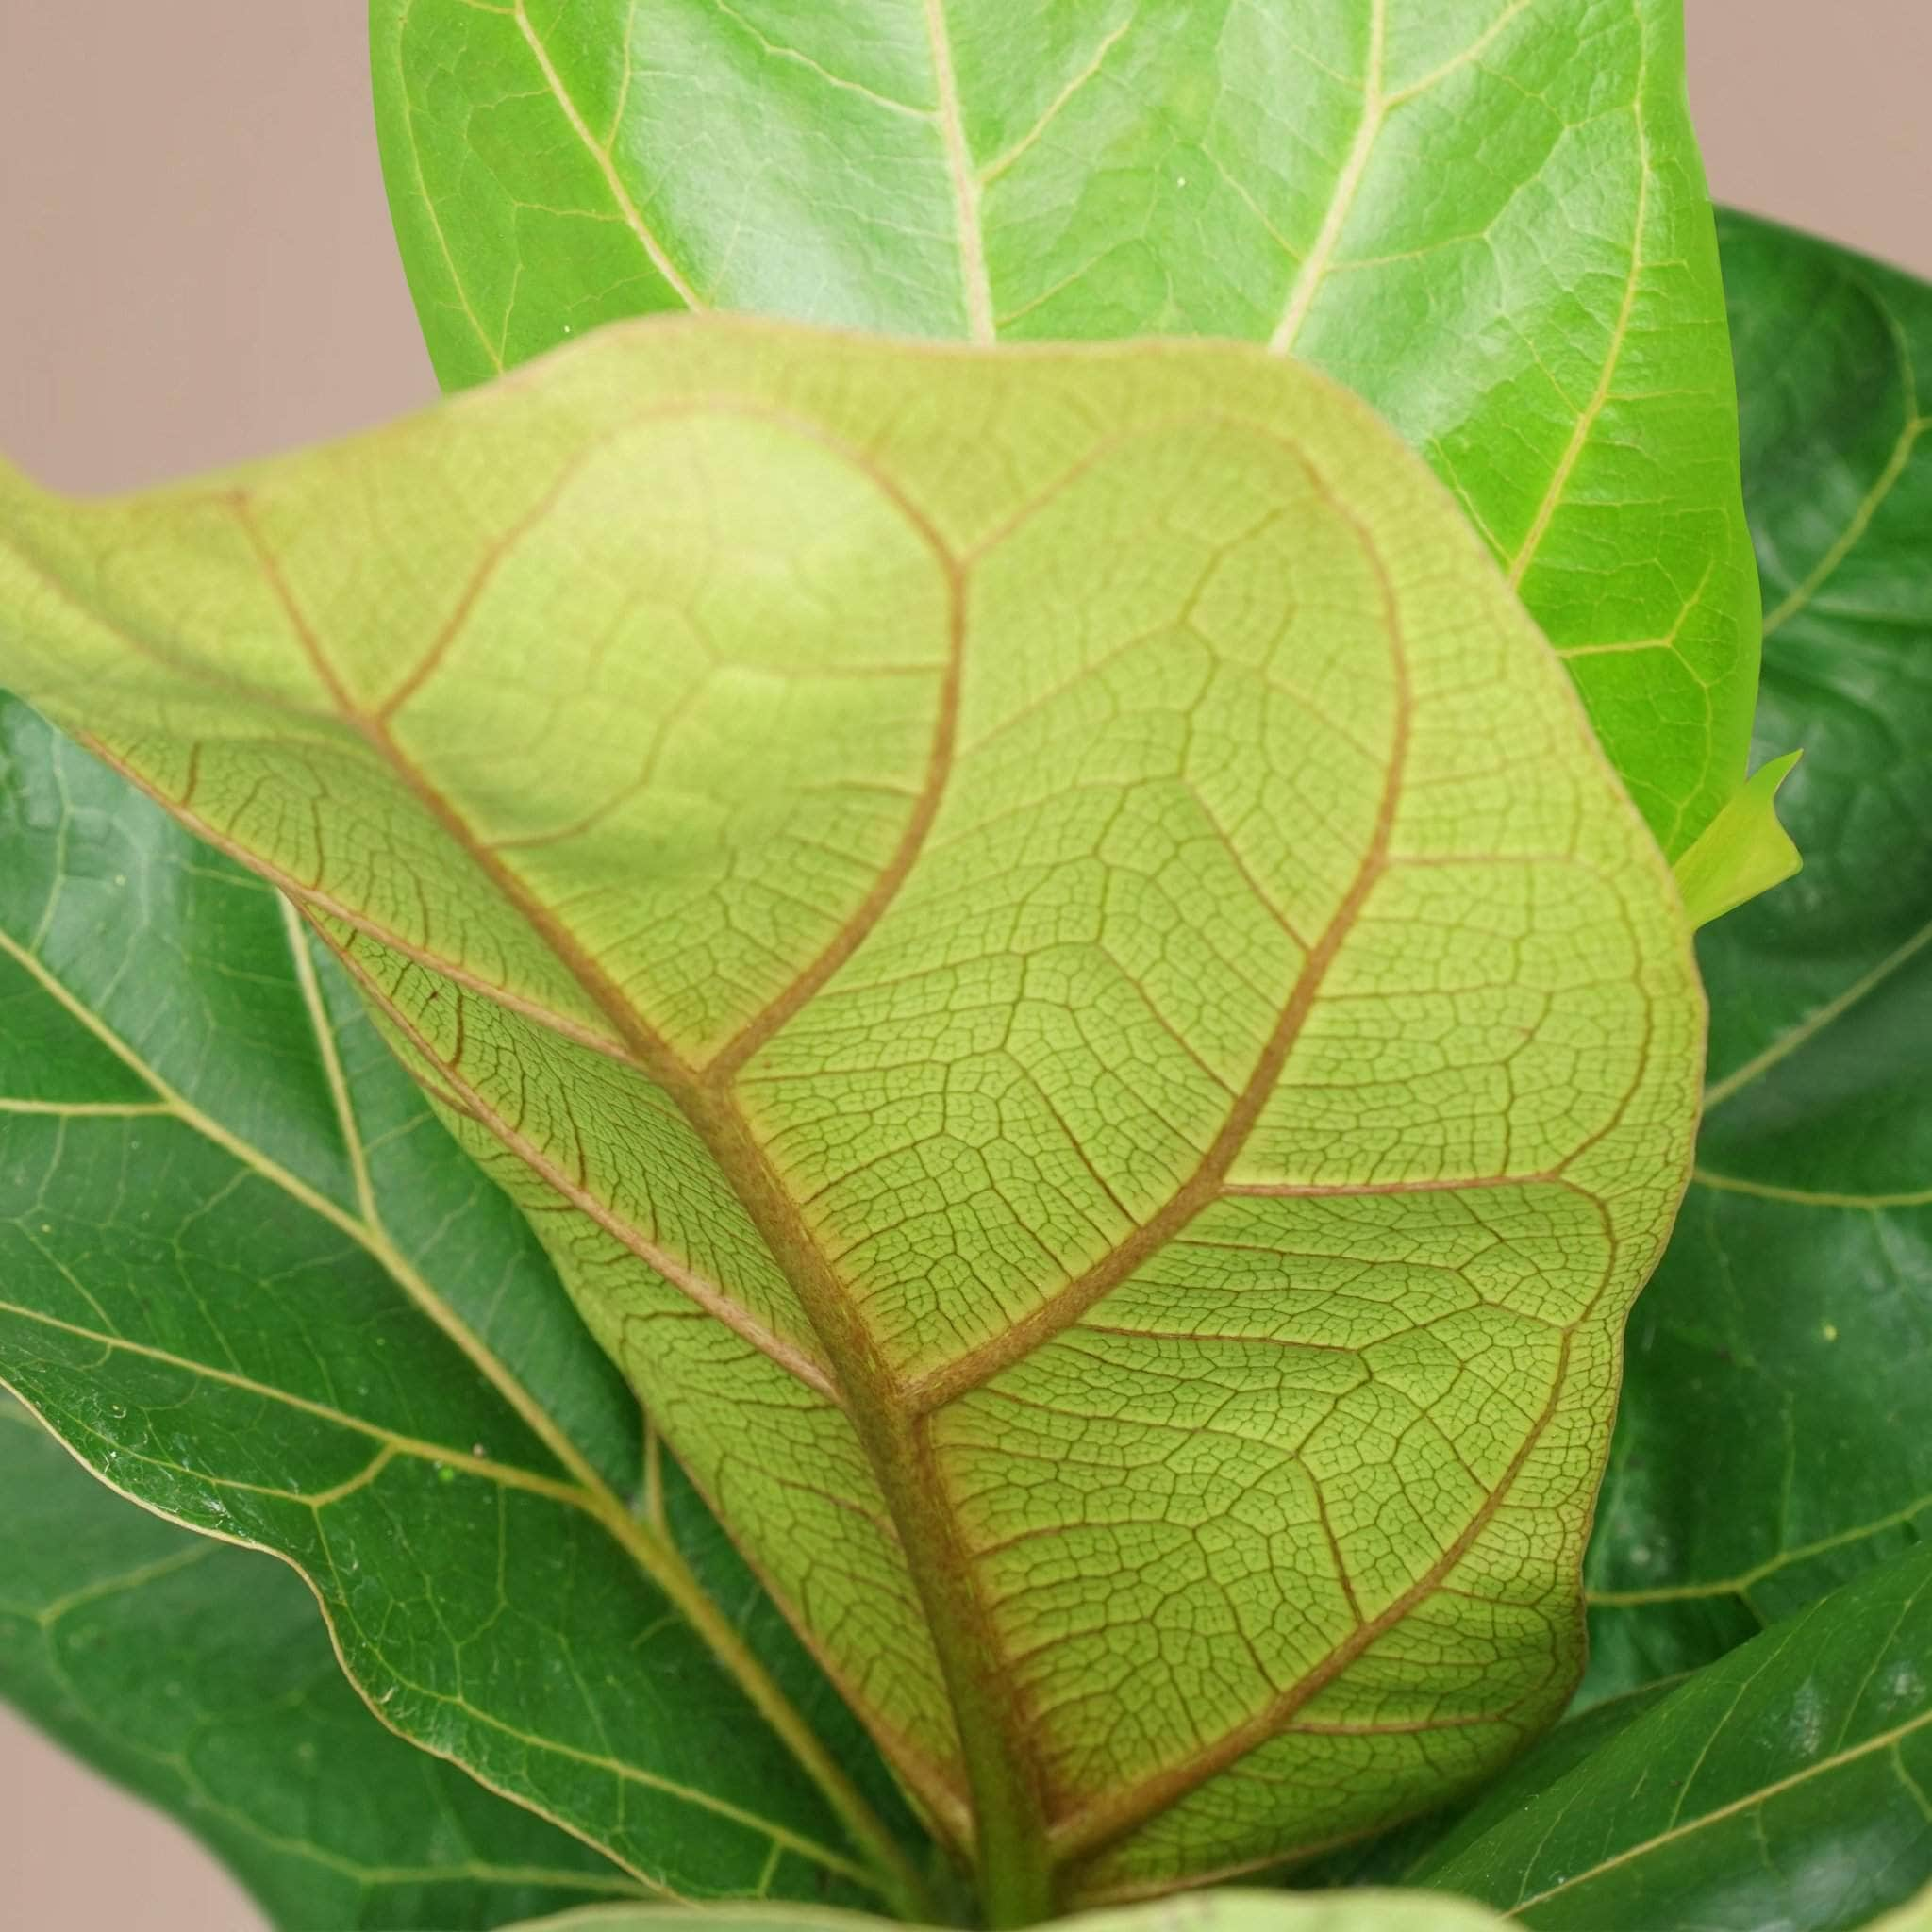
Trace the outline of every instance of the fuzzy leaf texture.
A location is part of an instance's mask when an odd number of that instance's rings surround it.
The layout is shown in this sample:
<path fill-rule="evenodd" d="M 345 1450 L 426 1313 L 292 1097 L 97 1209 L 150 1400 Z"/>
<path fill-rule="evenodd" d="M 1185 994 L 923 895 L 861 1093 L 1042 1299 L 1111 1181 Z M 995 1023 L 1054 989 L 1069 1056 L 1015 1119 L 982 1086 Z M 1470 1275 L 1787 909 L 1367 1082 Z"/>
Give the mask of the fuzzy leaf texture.
<path fill-rule="evenodd" d="M 1574 676 L 1612 758 L 1670 854 L 1682 853 L 1742 782 L 1757 665 L 1757 592 L 1740 504 L 1734 393 L 1712 222 L 1684 95 L 1681 0 L 876 0 L 810 8 L 781 0 L 371 0 L 374 84 L 392 211 L 427 343 L 445 386 L 472 384 L 618 316 L 710 307 L 898 334 L 1008 341 L 1193 333 L 1254 341 L 1314 362 L 1374 404 L 1453 491 Z"/>
<path fill-rule="evenodd" d="M 1714 1020 L 1697 1174 L 1664 1264 L 1633 1317 L 1624 1394 L 1591 1557 L 1594 1685 L 1605 1691 L 1699 1664 L 1932 1532 L 1932 1439 L 1923 1424 L 1932 1357 L 1932 288 L 1896 270 L 1773 225 L 1727 214 L 1722 227 L 1740 368 L 1747 504 L 1763 572 L 1767 611 L 1759 755 L 1805 745 L 1779 799 L 1807 862 L 1800 877 L 1713 925 L 1698 942 Z"/>
<path fill-rule="evenodd" d="M 1598 751 L 1563 675 L 1453 504 L 1363 406 L 1307 370 L 1238 346 L 980 354 L 908 349 L 760 325 L 663 323 L 606 336 L 489 393 L 340 447 L 124 503 L 85 507 L 9 487 L 0 563 L 0 673 L 204 832 L 279 882 L 336 949 L 461 1138 L 533 1216 L 582 1314 L 943 1835 L 976 1854 L 996 1918 L 1253 1867 L 1418 1806 L 1489 1771 L 1560 1708 L 1581 1661 L 1576 1570 L 1611 1413 L 1621 1322 L 1666 1235 L 1688 1165 L 1703 1016 L 1684 916 L 1663 858 Z"/>

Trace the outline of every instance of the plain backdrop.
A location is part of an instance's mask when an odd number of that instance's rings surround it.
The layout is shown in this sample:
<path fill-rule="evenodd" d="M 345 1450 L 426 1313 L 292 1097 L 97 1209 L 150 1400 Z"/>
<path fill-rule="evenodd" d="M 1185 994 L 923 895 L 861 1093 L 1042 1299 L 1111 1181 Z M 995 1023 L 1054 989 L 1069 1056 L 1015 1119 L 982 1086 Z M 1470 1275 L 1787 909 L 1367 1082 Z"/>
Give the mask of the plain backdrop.
<path fill-rule="evenodd" d="M 363 73 L 363 7 L 342 0 L 0 0 L 0 448 L 47 482 L 80 491 L 121 488 L 338 433 L 425 401 L 434 391 L 388 229 Z M 1693 102 L 1717 197 L 1824 233 L 1932 276 L 1932 119 L 1923 102 L 1932 67 L 1932 3 L 1921 0 L 1688 0 Z M 0 1924 L 83 1932 L 256 1932 L 262 1922 L 237 1890 L 179 1831 L 79 1769 L 0 1710 Z"/>

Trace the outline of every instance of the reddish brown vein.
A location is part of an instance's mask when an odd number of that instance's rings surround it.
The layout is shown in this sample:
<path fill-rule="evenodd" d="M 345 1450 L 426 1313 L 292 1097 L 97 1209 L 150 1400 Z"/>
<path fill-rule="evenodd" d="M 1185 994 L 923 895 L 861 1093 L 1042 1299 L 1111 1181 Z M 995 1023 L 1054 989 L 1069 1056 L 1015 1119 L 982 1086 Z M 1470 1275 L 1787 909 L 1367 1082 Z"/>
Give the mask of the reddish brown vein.
<path fill-rule="evenodd" d="M 674 1100 L 733 1186 L 825 1347 L 854 1426 L 874 1466 L 933 1633 L 965 1748 L 982 1857 L 1044 1828 L 1040 1773 L 975 1575 L 975 1562 L 945 1489 L 928 1425 L 933 1412 L 1071 1326 L 1223 1193 L 1367 1194 L 1520 1184 L 1548 1175 L 1329 1188 L 1237 1184 L 1225 1179 L 1274 1091 L 1335 961 L 1387 867 L 1407 749 L 1410 698 L 1391 586 L 1366 530 L 1361 546 L 1382 583 L 1396 687 L 1390 765 L 1368 849 L 1327 926 L 1310 948 L 1254 1067 L 1193 1172 L 1120 1246 L 1003 1335 L 908 1384 L 898 1383 L 731 1092 L 733 1076 L 818 993 L 876 927 L 916 865 L 939 814 L 954 761 L 966 618 L 965 564 L 869 460 L 809 425 L 780 418 L 853 462 L 899 506 L 941 563 L 951 594 L 948 648 L 924 778 L 891 858 L 826 946 L 703 1068 L 680 1056 L 554 910 L 467 825 L 454 805 L 396 743 L 388 721 L 443 658 L 517 533 L 495 542 L 428 654 L 374 715 L 353 702 L 240 504 L 264 575 L 339 713 L 550 954 L 624 1044 L 586 1040 L 645 1073 Z M 1063 1820 L 1049 1834 L 1056 1855 L 1086 1859 L 1272 1737 L 1449 1575 L 1494 1516 L 1547 1428 L 1568 1374 L 1569 1332 L 1550 1398 L 1504 1475 L 1457 1539 L 1417 1583 L 1261 1711 L 1190 1759 Z M 668 1280 L 663 1257 L 616 1230 L 606 1209 L 462 1084 L 454 1098 L 533 1171 Z M 291 880 L 301 898 L 463 984 L 462 968 L 429 958 Z M 741 1334 L 746 1313 L 708 1282 L 694 1301 Z M 559 1019 L 472 980 L 480 995 L 565 1031 Z M 381 992 L 370 990 L 420 1053 L 429 1049 Z M 833 1378 L 810 1363 L 816 1392 L 835 1396 Z"/>
<path fill-rule="evenodd" d="M 176 818 L 200 840 L 243 865 L 283 892 L 306 916 L 325 918 L 372 940 L 410 962 L 567 1041 L 625 1066 L 642 1071 L 641 1063 L 619 1041 L 496 983 L 387 926 L 256 853 L 192 810 L 181 798 L 169 794 L 92 733 L 74 732 L 75 741 Z"/>
<path fill-rule="evenodd" d="M 572 482 L 605 445 L 604 438 L 589 441 L 573 453 L 547 488 L 508 528 L 492 538 L 456 604 L 424 656 L 375 710 L 375 716 L 387 723 L 438 671 L 467 626 L 477 604 L 499 570 L 528 535 L 550 515 Z"/>
<path fill-rule="evenodd" d="M 441 1055 L 362 965 L 352 950 L 339 943 L 324 925 L 314 927 L 356 980 L 365 997 L 413 1052 L 436 1071 L 445 1091 L 437 1096 L 479 1125 L 557 1193 L 702 1310 L 826 1401 L 840 1402 L 838 1391 L 823 1367 L 756 1317 L 715 1284 L 649 1239 L 579 1181 L 572 1179 L 534 1143 L 518 1131 L 464 1078 L 451 1058 Z M 435 1091 L 434 1078 L 422 1083 Z"/>
<path fill-rule="evenodd" d="M 1459 1192 L 1556 1183 L 1562 1177 L 1555 1170 L 1523 1174 L 1436 1179 L 1407 1179 L 1371 1183 L 1228 1183 L 1219 1191 L 1228 1197 L 1277 1198 L 1368 1198 L 1436 1192 Z"/>
<path fill-rule="evenodd" d="M 1088 1860 L 1285 1730 L 1295 1716 L 1432 1594 L 1463 1559 L 1501 1508 L 1557 1411 L 1568 1375 L 1574 1332 L 1566 1331 L 1546 1401 L 1509 1464 L 1458 1536 L 1413 1584 L 1380 1612 L 1336 1644 L 1320 1663 L 1257 1712 L 1185 1760 L 1162 1770 L 1136 1786 L 1105 1795 L 1054 1826 L 1051 1837 L 1057 1856 L 1070 1862 Z"/>
<path fill-rule="evenodd" d="M 1336 959 L 1387 865 L 1407 760 L 1411 698 L 1392 587 L 1374 543 L 1360 531 L 1363 552 L 1374 570 L 1383 594 L 1393 676 L 1393 706 L 1389 765 L 1371 838 L 1350 886 L 1305 960 L 1257 1061 L 1197 1166 L 1163 1205 L 1104 1257 L 989 1341 L 904 1384 L 903 1395 L 916 1413 L 930 1414 L 1012 1366 L 1072 1325 L 1170 1242 L 1223 1190 L 1228 1173 L 1257 1122 Z"/>
<path fill-rule="evenodd" d="M 341 712 L 504 902 L 550 952 L 660 1089 L 675 1101 L 717 1165 L 732 1181 L 752 1222 L 797 1295 L 836 1372 L 836 1384 L 896 1527 L 929 1628 L 958 1730 L 971 1790 L 979 1861 L 1033 1865 L 1043 1849 L 1047 1823 L 1040 1773 L 1004 1684 L 996 1635 L 976 1587 L 972 1558 L 923 1430 L 901 1402 L 876 1343 L 724 1083 L 706 1079 L 640 1013 L 615 980 L 494 850 L 475 836 L 451 801 L 408 757 L 382 719 L 358 709 L 330 668 L 318 638 L 277 570 L 266 575 L 303 649 L 341 708 Z"/>
<path fill-rule="evenodd" d="M 924 849 L 941 805 L 954 765 L 967 621 L 967 574 L 925 514 L 880 472 L 861 464 L 869 479 L 894 505 L 940 564 L 948 590 L 947 651 L 936 703 L 933 730 L 920 787 L 893 853 L 858 906 L 817 956 L 713 1057 L 704 1070 L 706 1080 L 721 1088 L 730 1085 L 740 1069 L 815 996 L 873 932 L 901 891 Z"/>

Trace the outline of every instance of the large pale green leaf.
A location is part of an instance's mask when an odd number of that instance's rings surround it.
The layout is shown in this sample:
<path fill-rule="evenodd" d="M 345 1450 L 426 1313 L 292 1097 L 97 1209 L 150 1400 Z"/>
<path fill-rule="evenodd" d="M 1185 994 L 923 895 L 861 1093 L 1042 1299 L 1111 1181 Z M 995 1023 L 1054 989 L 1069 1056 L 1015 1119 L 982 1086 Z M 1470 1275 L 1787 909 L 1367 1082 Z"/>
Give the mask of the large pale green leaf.
<path fill-rule="evenodd" d="M 613 318 L 674 308 L 726 308 L 922 336 L 1017 340 L 1198 333 L 1250 339 L 1314 360 L 1384 411 L 1457 494 L 1567 662 L 1619 770 L 1672 854 L 1686 848 L 1741 780 L 1756 671 L 1757 594 L 1738 497 L 1736 419 L 1711 222 L 1684 99 L 1681 0 L 874 0 L 813 8 L 789 0 L 371 0 L 376 109 L 396 225 L 431 354 L 446 386 L 473 383 Z"/>
<path fill-rule="evenodd" d="M 1542 1932 L 1609 1932 L 1609 1928 L 1711 1932 L 1849 1932 L 1932 1880 L 1932 1551 L 1918 1551 L 1824 1598 L 1673 1690 L 1562 1777 L 1523 1796 L 1487 1833 L 1420 1865 L 1415 1880 L 1478 1898 Z"/>
<path fill-rule="evenodd" d="M 825 1773 L 824 1753 L 743 1647 L 773 1649 L 763 1612 L 658 1457 L 645 1479 L 636 1407 L 577 1321 L 516 1212 L 448 1140 L 380 1042 L 335 964 L 262 884 L 190 838 L 128 786 L 8 701 L 0 725 L 0 1373 L 83 1458 L 121 1490 L 188 1525 L 272 1549 L 300 1568 L 322 1603 L 352 1678 L 394 1729 L 598 1843 L 651 1884 L 695 1894 L 867 1895 L 861 1856 L 753 1707 L 760 1704 Z M 778 1653 L 774 1665 L 813 1719 L 838 1717 L 815 1673 Z M 3 1527 L 8 1574 L 62 1559 L 12 1516 Z M 863 1835 L 863 1807 L 831 1774 L 824 1781 Z M 133 1706 L 100 1715 L 137 1734 L 156 1718 Z"/>
<path fill-rule="evenodd" d="M 1315 375 L 1251 349 L 1174 346 L 986 357 L 742 324 L 662 324 L 606 336 L 499 390 L 338 448 L 121 504 L 75 505 L 9 486 L 0 562 L 0 670 L 206 831 L 277 878 L 340 950 L 464 1139 L 530 1209 L 582 1310 L 945 1834 L 978 1852 L 997 1916 L 1253 1865 L 1414 1807 L 1492 1767 L 1560 1707 L 1578 1664 L 1576 1565 L 1607 1428 L 1622 1317 L 1658 1250 L 1686 1172 L 1703 1013 L 1665 862 L 1599 756 L 1558 668 L 1449 500 L 1366 409 Z M 429 1482 L 421 1461 L 391 1457 L 386 1483 Z M 367 1451 L 329 1479 L 364 1497 Z"/>
<path fill-rule="evenodd" d="M 516 1916 L 638 1891 L 637 1884 L 579 1842 L 382 1729 L 345 1684 L 308 1591 L 285 1566 L 175 1527 L 123 1502 L 85 1473 L 24 1409 L 0 1396 L 0 1513 L 8 1555 L 0 1575 L 0 1692 L 80 1756 L 183 1821 L 242 1877 L 278 1926 L 325 1932 L 360 1928 L 486 1928 Z"/>
<path fill-rule="evenodd" d="M 1325 1899 L 1293 1898 L 1275 1893 L 1223 1889 L 1146 1906 L 1084 1913 L 1054 1924 L 1069 1932 L 1483 1932 L 1506 1924 L 1493 1914 L 1465 1901 L 1419 1891 L 1364 1890 Z M 673 1907 L 602 1907 L 572 1911 L 516 1928 L 515 1932 L 884 1932 L 881 1920 L 843 1910 L 803 1911 L 786 1907 L 711 1908 L 701 1916 Z"/>
<path fill-rule="evenodd" d="M 1782 795 L 1807 866 L 1801 877 L 1707 931 L 1699 946 L 1713 1012 L 1708 1102 L 1694 1184 L 1667 1258 L 1633 1318 L 1627 1387 L 1592 1559 L 1599 1680 L 1607 1689 L 1700 1661 L 1932 1528 L 1932 1433 L 1924 1424 L 1932 1365 L 1932 418 L 1924 372 L 1932 368 L 1932 288 L 1823 243 L 1738 216 L 1724 225 L 1742 392 L 1747 489 L 1768 604 L 1761 746 L 1806 746 Z"/>

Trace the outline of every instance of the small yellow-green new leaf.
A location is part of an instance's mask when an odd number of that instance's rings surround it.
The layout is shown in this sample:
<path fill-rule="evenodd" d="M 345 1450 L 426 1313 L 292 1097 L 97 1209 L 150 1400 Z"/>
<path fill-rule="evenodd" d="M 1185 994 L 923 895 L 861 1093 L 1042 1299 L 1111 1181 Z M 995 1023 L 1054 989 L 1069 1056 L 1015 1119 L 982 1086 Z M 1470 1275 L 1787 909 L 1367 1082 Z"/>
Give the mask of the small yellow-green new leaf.
<path fill-rule="evenodd" d="M 334 943 L 465 1141 L 530 1210 L 583 1314 L 943 1833 L 977 1858 L 997 1922 L 1258 1865 L 1415 1808 L 1491 1769 L 1562 1706 L 1580 1661 L 1577 1565 L 1611 1414 L 1622 1319 L 1667 1232 L 1687 1169 L 1704 1019 L 1686 928 L 1663 858 L 1603 759 L 1562 670 L 1452 502 L 1371 412 L 1319 375 L 1250 348 L 1169 344 L 984 355 L 747 324 L 667 322 L 611 332 L 492 390 L 344 445 L 127 502 L 79 507 L 13 485 L 0 497 L 0 675 L 284 888 Z"/>
<path fill-rule="evenodd" d="M 1675 864 L 1674 872 L 1691 925 L 1704 925 L 1795 874 L 1802 866 L 1801 855 L 1776 818 L 1775 794 L 1803 754 L 1794 751 L 1758 768 Z"/>

